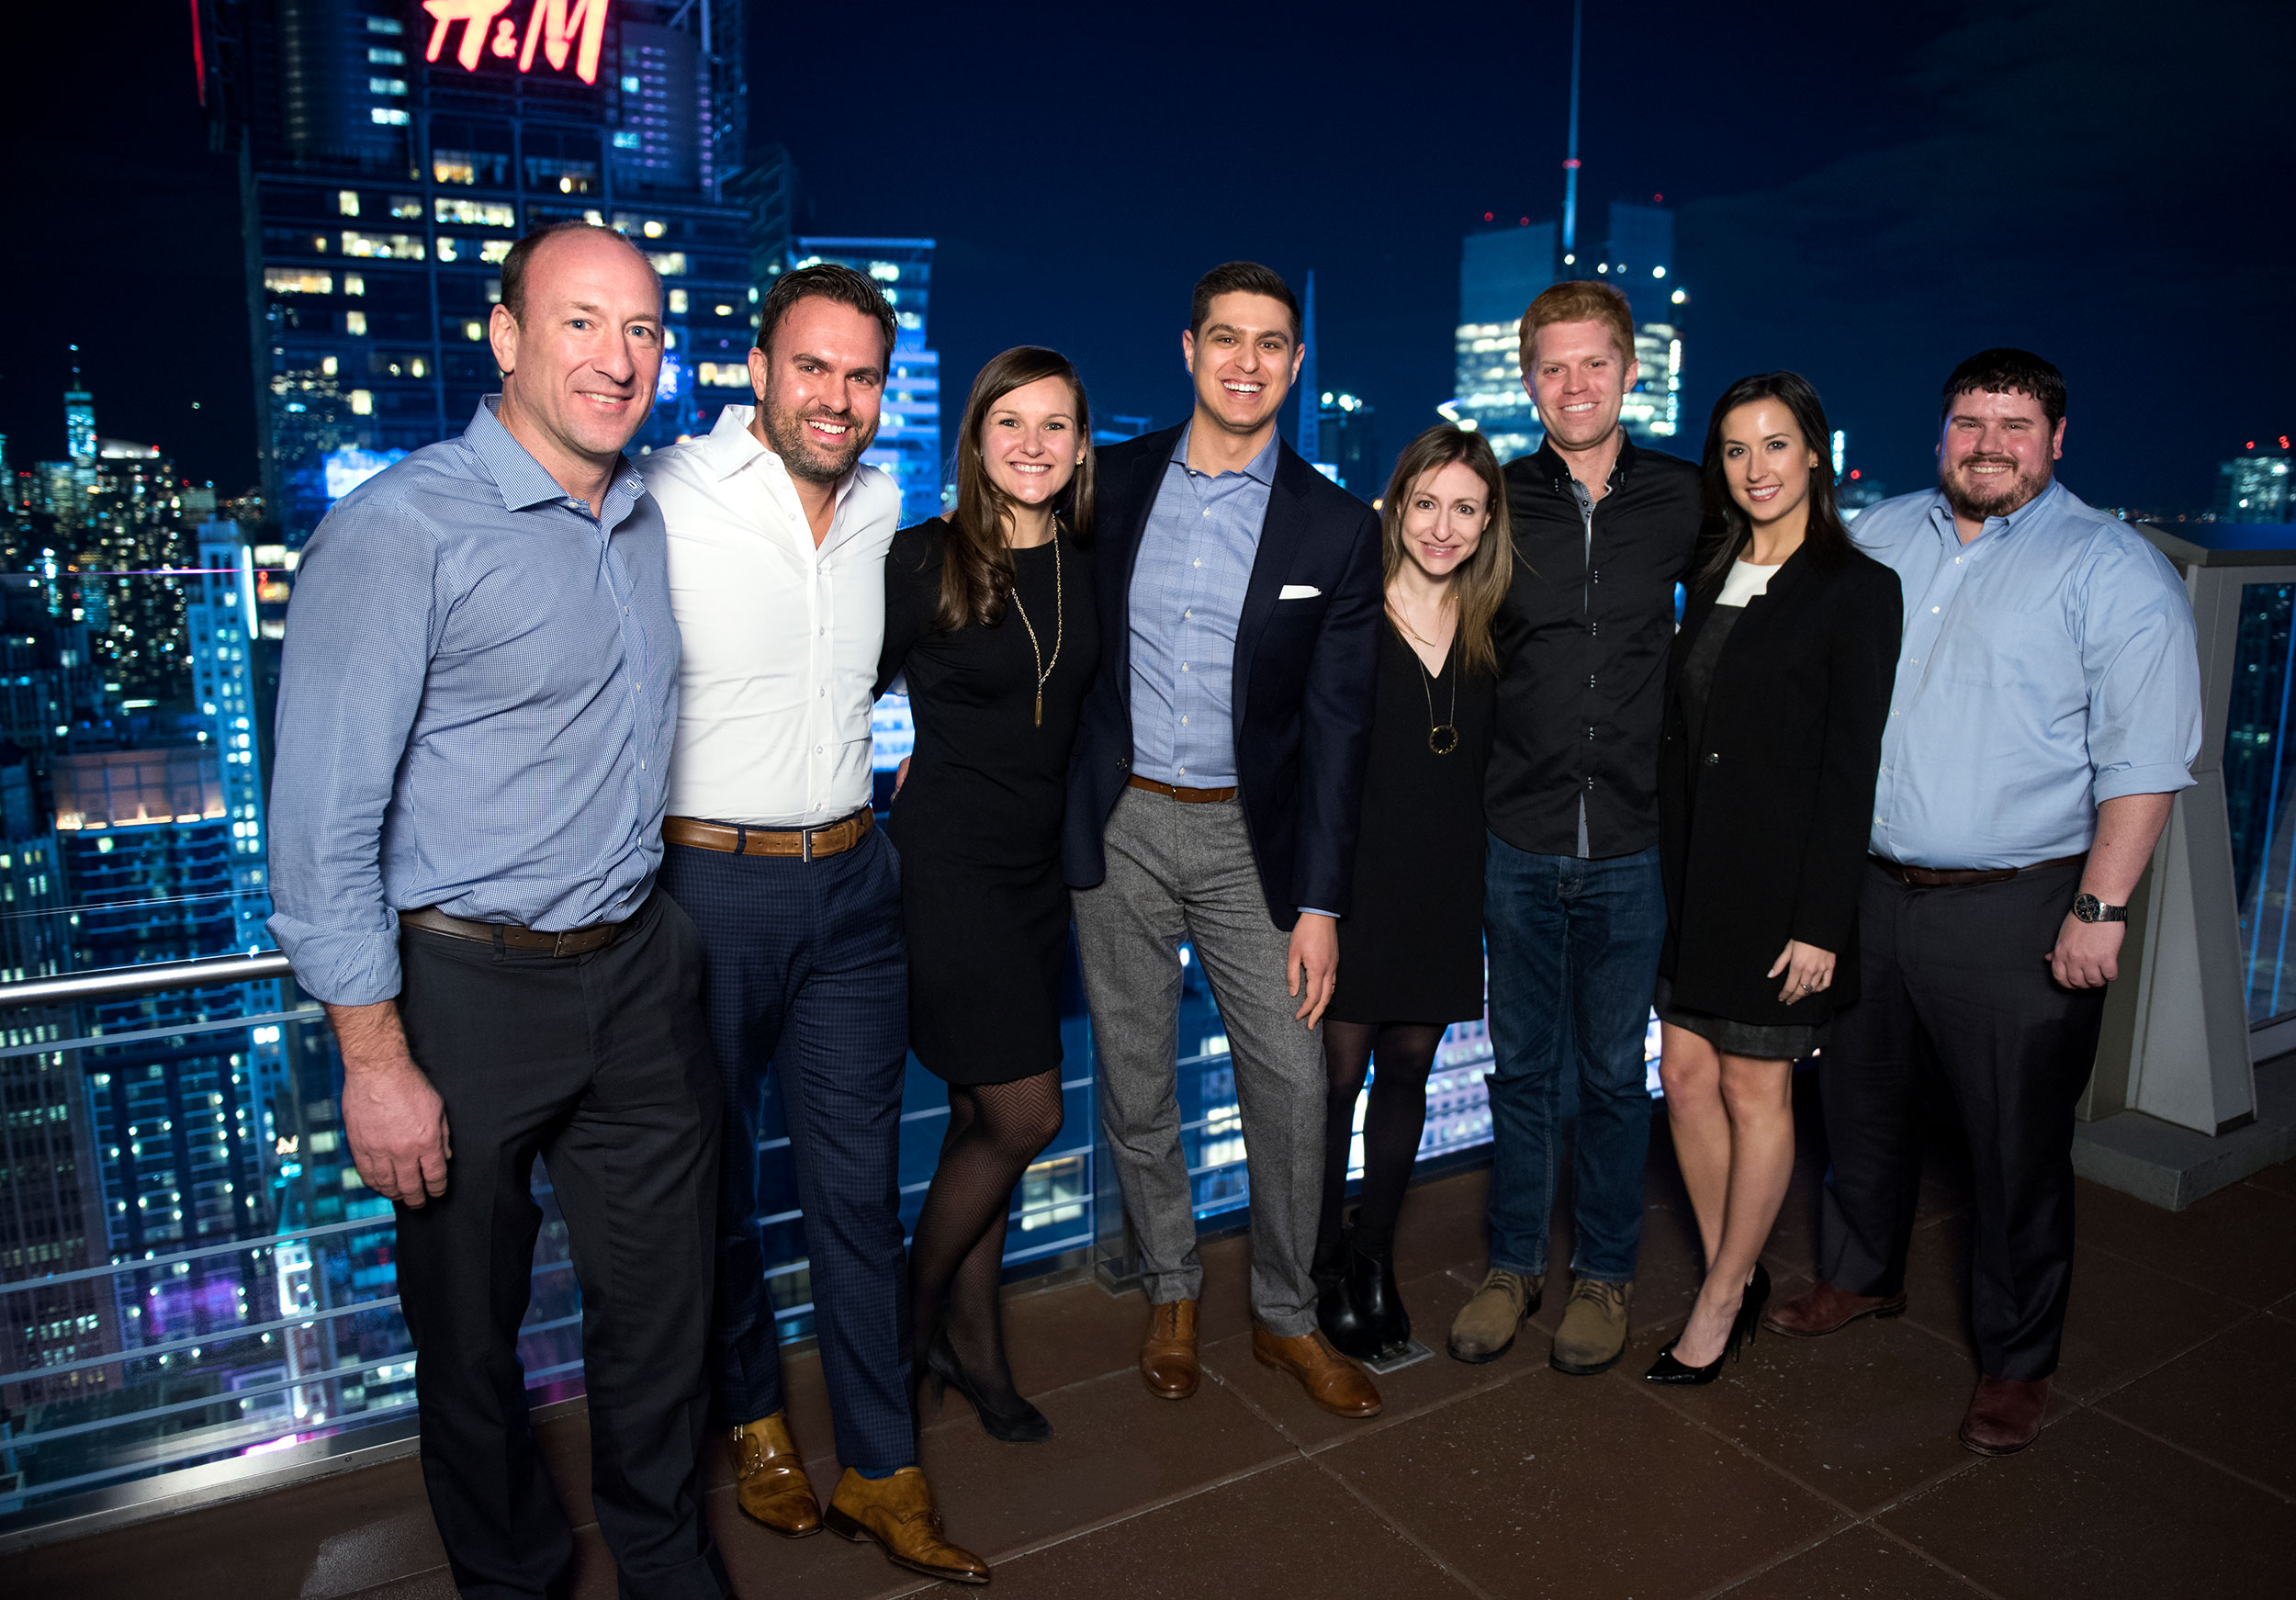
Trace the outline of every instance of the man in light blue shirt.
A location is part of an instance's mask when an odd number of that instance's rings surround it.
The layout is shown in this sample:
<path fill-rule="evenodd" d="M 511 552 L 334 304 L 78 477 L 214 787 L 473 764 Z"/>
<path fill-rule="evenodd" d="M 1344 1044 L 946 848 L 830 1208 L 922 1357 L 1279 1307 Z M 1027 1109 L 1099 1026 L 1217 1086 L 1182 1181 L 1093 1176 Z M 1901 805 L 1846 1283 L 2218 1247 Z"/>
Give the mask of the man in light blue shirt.
<path fill-rule="evenodd" d="M 1863 997 L 1837 1019 L 1821 1080 L 1830 1154 L 1815 1287 L 1764 1319 L 1776 1331 L 1812 1337 L 1862 1316 L 1902 1312 L 1905 1258 L 1919 1172 L 1919 1076 L 1935 1068 L 1953 1090 L 1975 1166 L 1972 1320 L 1982 1374 L 1960 1434 L 1979 1453 L 2010 1453 L 2036 1437 L 2059 1350 L 2073 1255 L 2072 1111 L 2093 1066 L 2106 985 L 2115 977 L 2128 903 L 2199 750 L 2201 717 L 2194 625 L 2187 593 L 2167 561 L 2136 532 L 2053 481 L 2065 434 L 2065 384 L 2054 367 L 2027 352 L 1996 348 L 1964 361 L 1945 385 L 1938 490 L 1892 500 L 1865 513 L 1852 527 L 1858 545 L 1899 573 L 1907 617 L 1883 751 L 1858 933 Z"/>
<path fill-rule="evenodd" d="M 540 1214 L 529 1189 L 536 1157 L 546 1161 L 581 1286 L 596 1517 L 627 1596 L 710 1600 L 731 1592 L 699 1505 L 719 1132 L 717 1077 L 700 1007 L 702 947 L 692 923 L 655 885 L 676 708 L 680 639 L 670 603 L 664 522 L 622 451 L 648 411 L 661 359 L 660 285 L 644 255 L 609 230 L 568 223 L 529 234 L 508 252 L 489 332 L 503 381 L 460 436 L 417 451 L 340 501 L 305 547 L 287 621 L 271 797 L 273 930 L 303 986 L 323 1003 L 343 1056 L 343 1121 L 359 1177 L 396 1206 L 395 1288 L 415 1346 L 423 1480 L 456 1587 L 465 1594 L 551 1594 L 568 1582 L 574 1537 L 529 1431 L 517 1341 Z"/>

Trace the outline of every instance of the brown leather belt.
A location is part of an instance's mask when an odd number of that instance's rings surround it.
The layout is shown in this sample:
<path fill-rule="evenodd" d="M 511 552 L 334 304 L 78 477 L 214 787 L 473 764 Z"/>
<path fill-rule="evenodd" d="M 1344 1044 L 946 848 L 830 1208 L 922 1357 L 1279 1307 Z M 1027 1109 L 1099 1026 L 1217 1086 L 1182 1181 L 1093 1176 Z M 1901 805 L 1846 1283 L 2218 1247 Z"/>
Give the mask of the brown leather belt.
<path fill-rule="evenodd" d="M 560 932 L 539 931 L 520 926 L 472 920 L 454 917 L 431 907 L 399 912 L 399 924 L 463 940 L 490 944 L 499 941 L 507 948 L 545 952 L 555 956 L 570 957 L 602 949 L 615 941 L 629 926 L 629 922 L 604 922 Z"/>
<path fill-rule="evenodd" d="M 2020 874 L 2078 863 L 2085 860 L 2084 853 L 2032 863 L 2022 868 L 1983 869 L 1936 869 L 1903 864 L 1875 855 L 1868 858 L 1887 874 L 1907 886 L 1930 887 L 1966 886 L 2009 882 Z"/>
<path fill-rule="evenodd" d="M 1176 786 L 1137 775 L 1127 778 L 1127 786 L 1156 794 L 1185 804 L 1204 804 L 1223 802 L 1233 798 L 1239 791 L 1234 785 L 1214 788 L 1188 788 Z"/>
<path fill-rule="evenodd" d="M 738 855 L 791 858 L 805 861 L 841 853 L 857 846 L 875 824 L 872 811 L 865 807 L 837 822 L 808 829 L 777 829 L 718 824 L 683 817 L 666 817 L 661 834 L 667 842 Z"/>

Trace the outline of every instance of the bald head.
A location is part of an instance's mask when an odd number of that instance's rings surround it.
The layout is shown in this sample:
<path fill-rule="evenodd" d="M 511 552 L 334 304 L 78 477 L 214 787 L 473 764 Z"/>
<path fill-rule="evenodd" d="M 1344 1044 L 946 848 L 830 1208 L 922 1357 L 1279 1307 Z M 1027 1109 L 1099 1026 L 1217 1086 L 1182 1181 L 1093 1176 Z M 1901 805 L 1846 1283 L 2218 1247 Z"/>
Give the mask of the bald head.
<path fill-rule="evenodd" d="M 560 257 L 568 250 L 617 254 L 632 258 L 651 279 L 658 312 L 662 293 L 659 276 L 646 255 L 624 235 L 613 230 L 584 222 L 557 222 L 536 229 L 514 243 L 502 263 L 500 300 L 514 319 L 523 322 L 531 279 L 541 257 Z"/>

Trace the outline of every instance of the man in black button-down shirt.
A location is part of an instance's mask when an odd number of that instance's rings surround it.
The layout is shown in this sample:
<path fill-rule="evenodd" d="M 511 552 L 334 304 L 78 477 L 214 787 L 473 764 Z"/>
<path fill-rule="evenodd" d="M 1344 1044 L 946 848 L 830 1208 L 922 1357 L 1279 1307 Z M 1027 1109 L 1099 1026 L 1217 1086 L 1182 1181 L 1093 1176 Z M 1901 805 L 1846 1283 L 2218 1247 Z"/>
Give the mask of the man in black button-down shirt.
<path fill-rule="evenodd" d="M 1559 1370 L 1581 1375 L 1608 1369 L 1622 1351 L 1637 1256 L 1649 1118 L 1643 1047 L 1665 916 L 1658 857 L 1656 778 L 1664 666 L 1674 621 L 1674 585 L 1690 571 L 1702 524 L 1698 469 L 1689 462 L 1634 445 L 1619 426 L 1620 405 L 1638 379 L 1627 300 L 1606 284 L 1570 281 L 1542 292 L 1522 320 L 1524 378 L 1548 434 L 1540 450 L 1504 468 L 1516 546 L 1515 578 L 1498 625 L 1503 668 L 1487 787 L 1486 927 L 1494 1069 L 1489 1082 L 1496 1155 L 1490 1198 L 1491 1271 L 1451 1330 L 1450 1353 L 1465 1361 L 1489 1360 L 1505 1349 L 1542 1296 L 1565 1087 L 1576 1081 L 1573 1293 L 1549 1359 Z"/>

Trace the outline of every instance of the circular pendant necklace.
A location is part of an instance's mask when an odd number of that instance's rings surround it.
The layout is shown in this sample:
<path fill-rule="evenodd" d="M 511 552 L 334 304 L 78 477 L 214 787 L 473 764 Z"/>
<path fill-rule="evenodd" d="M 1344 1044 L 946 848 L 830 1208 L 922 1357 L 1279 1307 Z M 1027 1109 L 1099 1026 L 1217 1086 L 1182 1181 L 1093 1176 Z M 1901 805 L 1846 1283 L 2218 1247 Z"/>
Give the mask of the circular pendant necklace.
<path fill-rule="evenodd" d="M 1427 738 L 1428 748 L 1435 755 L 1443 756 L 1453 752 L 1458 745 L 1459 736 L 1455 723 L 1457 704 L 1457 674 L 1451 676 L 1449 709 L 1445 720 L 1439 723 L 1435 721 L 1432 703 L 1432 679 L 1417 651 L 1411 652 L 1423 681 L 1423 693 L 1425 697 L 1430 725 Z"/>
<path fill-rule="evenodd" d="M 1039 641 L 1019 593 L 1017 574 L 1008 596 L 1027 632 L 1036 666 L 1034 726 L 1042 727 L 1043 689 L 1057 663 L 1064 629 L 1060 547 L 1060 528 L 1056 520 L 1052 541 L 1054 558 L 1055 638 L 1050 661 L 1044 659 Z"/>

